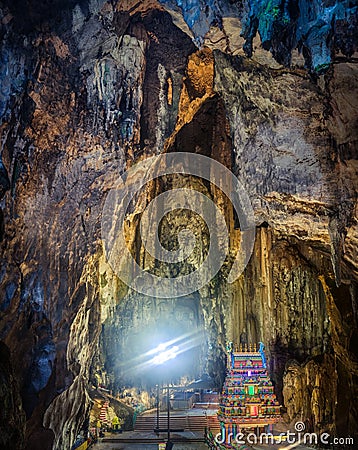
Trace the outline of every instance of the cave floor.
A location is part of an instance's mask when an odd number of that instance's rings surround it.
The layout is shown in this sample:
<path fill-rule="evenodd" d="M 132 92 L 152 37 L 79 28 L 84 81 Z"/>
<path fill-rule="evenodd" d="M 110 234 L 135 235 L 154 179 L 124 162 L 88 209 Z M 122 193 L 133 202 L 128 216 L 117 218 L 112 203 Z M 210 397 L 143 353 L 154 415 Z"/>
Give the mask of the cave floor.
<path fill-rule="evenodd" d="M 151 450 L 158 449 L 158 443 L 97 443 L 90 449 L 97 450 L 126 450 L 124 449 L 133 450 Z M 174 443 L 173 450 L 206 450 L 209 448 L 203 443 Z M 252 450 L 257 450 L 272 449 L 273 447 L 270 445 L 263 445 L 261 446 L 254 446 Z M 294 446 L 295 450 L 314 450 L 312 447 L 300 446 L 295 447 Z M 280 449 L 284 449 L 287 447 L 281 446 Z M 277 445 L 275 448 L 278 448 Z"/>
<path fill-rule="evenodd" d="M 125 432 L 120 435 L 120 437 L 107 433 L 104 441 L 96 443 L 91 449 L 96 450 L 151 450 L 158 449 L 158 441 L 156 440 L 157 436 L 151 433 Z M 189 432 L 187 433 L 181 433 L 181 437 L 185 437 L 189 442 L 175 442 L 172 450 L 207 450 L 208 448 L 204 443 L 196 442 L 190 442 L 190 438 L 199 438 L 203 437 L 199 434 Z M 293 447 L 288 444 L 282 444 L 274 446 L 271 445 L 256 445 L 250 448 L 254 450 L 262 450 L 275 448 L 285 450 Z M 302 445 L 294 446 L 295 450 L 314 450 L 313 448 Z M 106 442 L 107 439 L 111 439 L 111 442 Z M 133 438 L 134 442 L 128 442 Z M 166 439 L 164 437 L 162 441 L 163 443 Z"/>
<path fill-rule="evenodd" d="M 131 450 L 154 450 L 154 449 L 158 450 L 158 443 L 154 444 L 138 443 L 133 444 L 127 443 L 117 443 L 119 444 L 111 443 L 99 443 L 90 448 L 94 450 L 122 450 L 126 449 Z M 172 449 L 179 450 L 206 450 L 209 448 L 203 443 L 175 443 Z"/>

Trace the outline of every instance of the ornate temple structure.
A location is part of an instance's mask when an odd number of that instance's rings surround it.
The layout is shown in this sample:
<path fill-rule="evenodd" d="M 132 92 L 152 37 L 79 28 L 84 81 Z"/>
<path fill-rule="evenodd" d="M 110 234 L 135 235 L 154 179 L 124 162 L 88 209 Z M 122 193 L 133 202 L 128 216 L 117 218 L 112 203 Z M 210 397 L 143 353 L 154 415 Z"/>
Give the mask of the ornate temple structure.
<path fill-rule="evenodd" d="M 258 349 L 256 345 L 247 347 L 233 348 L 233 344 L 229 343 L 227 347 L 228 354 L 227 363 L 227 375 L 223 387 L 218 416 L 221 426 L 221 448 L 231 448 L 235 446 L 234 437 L 239 433 L 247 431 L 253 431 L 258 434 L 263 431 L 268 432 L 272 431 L 272 427 L 280 418 L 280 406 L 274 393 L 274 388 L 268 374 L 264 350 L 264 346 L 261 342 Z"/>

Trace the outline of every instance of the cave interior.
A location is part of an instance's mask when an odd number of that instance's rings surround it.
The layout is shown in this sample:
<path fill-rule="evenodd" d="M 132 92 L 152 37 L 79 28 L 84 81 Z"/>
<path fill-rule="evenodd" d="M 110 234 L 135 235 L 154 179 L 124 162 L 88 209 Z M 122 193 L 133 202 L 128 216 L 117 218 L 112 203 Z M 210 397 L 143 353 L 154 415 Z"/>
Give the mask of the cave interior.
<path fill-rule="evenodd" d="M 219 391 L 225 378 L 226 342 L 264 343 L 272 381 L 287 425 L 304 418 L 314 431 L 358 438 L 358 259 L 357 254 L 358 236 L 358 5 L 352 0 L 276 0 L 270 1 L 134 0 L 0 0 L 0 396 L 2 407 L 0 450 L 64 450 L 70 448 L 80 430 L 89 424 L 100 387 L 118 397 L 115 406 L 129 428 L 134 409 L 119 399 L 128 396 L 145 408 L 153 407 L 153 390 L 159 382 L 186 385 L 203 378 Z M 152 157 L 177 155 L 183 153 L 183 171 L 170 170 L 142 185 Z M 183 281 L 180 292 L 164 295 L 165 287 L 175 280 L 189 280 L 211 256 L 210 247 L 219 259 L 225 238 L 228 250 L 216 271 L 210 265 L 200 273 L 195 288 Z M 223 173 L 229 170 L 236 181 L 226 181 L 226 190 L 203 176 L 209 160 L 218 162 Z M 177 357 L 166 366 L 152 366 L 153 350 L 162 344 L 180 349 Z M 111 245 L 119 232 L 111 220 L 122 215 L 126 253 L 120 247 L 104 245 L 107 237 Z M 176 261 L 160 260 L 145 246 L 157 237 L 164 255 L 177 255 Z M 119 194 L 111 204 L 110 193 L 126 182 L 132 197 L 128 204 Z M 233 280 L 229 281 L 236 255 L 245 252 L 244 263 Z M 248 200 L 240 210 L 232 204 L 238 185 Z M 153 277 L 148 282 L 130 278 L 131 270 Z M 216 211 L 201 215 L 196 208 L 215 203 Z M 178 192 L 161 203 L 155 200 L 171 191 Z"/>

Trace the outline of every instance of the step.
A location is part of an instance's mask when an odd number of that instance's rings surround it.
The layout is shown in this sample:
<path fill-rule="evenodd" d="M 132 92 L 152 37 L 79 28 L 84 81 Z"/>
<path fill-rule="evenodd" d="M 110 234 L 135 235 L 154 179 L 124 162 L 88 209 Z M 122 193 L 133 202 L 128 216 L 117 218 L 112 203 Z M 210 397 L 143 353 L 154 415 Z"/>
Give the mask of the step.
<path fill-rule="evenodd" d="M 201 416 L 187 415 L 185 416 L 174 416 L 170 417 L 170 427 L 171 429 L 195 431 L 203 433 L 207 427 L 214 431 L 220 431 L 220 425 L 217 416 Z M 135 431 L 153 431 L 157 426 L 157 418 L 154 416 L 138 416 L 134 427 Z M 158 425 L 160 429 L 167 429 L 167 416 L 160 416 Z"/>

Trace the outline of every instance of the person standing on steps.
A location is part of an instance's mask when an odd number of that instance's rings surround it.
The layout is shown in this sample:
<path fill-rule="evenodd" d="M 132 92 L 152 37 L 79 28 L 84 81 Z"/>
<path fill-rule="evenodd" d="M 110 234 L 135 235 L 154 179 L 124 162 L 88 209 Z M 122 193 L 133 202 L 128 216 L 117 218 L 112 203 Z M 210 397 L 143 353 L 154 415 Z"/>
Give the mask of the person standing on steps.
<path fill-rule="evenodd" d="M 115 414 L 112 419 L 112 428 L 114 432 L 119 431 L 120 426 L 120 422 L 118 417 Z"/>

